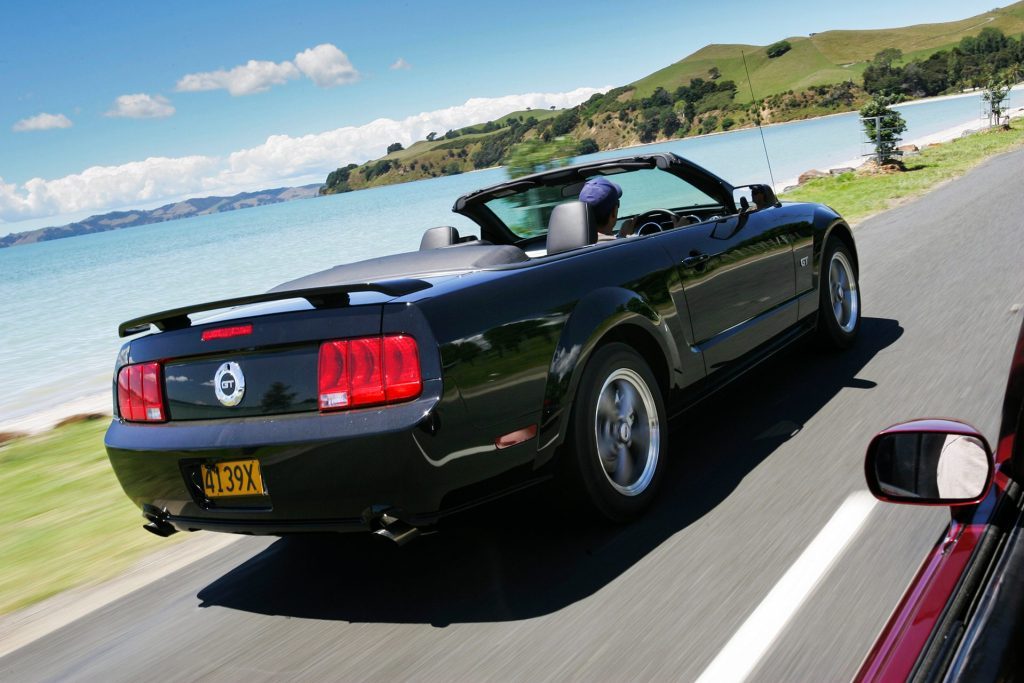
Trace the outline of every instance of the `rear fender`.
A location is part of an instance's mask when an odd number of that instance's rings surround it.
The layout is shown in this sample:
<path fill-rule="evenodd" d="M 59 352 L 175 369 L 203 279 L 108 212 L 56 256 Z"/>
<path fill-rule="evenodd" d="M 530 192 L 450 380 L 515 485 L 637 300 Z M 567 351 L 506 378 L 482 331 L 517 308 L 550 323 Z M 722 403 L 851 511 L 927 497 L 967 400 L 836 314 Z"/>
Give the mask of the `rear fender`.
<path fill-rule="evenodd" d="M 671 389 L 675 381 L 673 369 L 680 368 L 678 347 L 664 318 L 641 295 L 623 288 L 607 287 L 592 291 L 578 302 L 564 327 L 550 364 L 546 386 L 539 438 L 540 447 L 536 464 L 538 468 L 548 462 L 564 440 L 574 397 L 583 371 L 592 353 L 606 338 L 623 334 L 629 337 L 644 339 L 649 352 L 656 348 L 661 358 L 651 358 L 644 354 L 656 375 L 663 371 L 658 379 L 663 393 Z"/>

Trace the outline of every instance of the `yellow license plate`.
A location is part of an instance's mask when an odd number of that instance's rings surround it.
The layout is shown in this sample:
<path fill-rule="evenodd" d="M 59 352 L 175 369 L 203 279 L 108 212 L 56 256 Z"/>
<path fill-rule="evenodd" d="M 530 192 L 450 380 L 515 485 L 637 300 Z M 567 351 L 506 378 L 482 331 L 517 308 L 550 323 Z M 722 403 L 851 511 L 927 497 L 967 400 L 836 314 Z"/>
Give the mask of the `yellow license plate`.
<path fill-rule="evenodd" d="M 204 493 L 210 499 L 224 497 L 266 495 L 258 461 L 254 459 L 220 462 L 211 465 L 203 464 L 201 467 Z"/>

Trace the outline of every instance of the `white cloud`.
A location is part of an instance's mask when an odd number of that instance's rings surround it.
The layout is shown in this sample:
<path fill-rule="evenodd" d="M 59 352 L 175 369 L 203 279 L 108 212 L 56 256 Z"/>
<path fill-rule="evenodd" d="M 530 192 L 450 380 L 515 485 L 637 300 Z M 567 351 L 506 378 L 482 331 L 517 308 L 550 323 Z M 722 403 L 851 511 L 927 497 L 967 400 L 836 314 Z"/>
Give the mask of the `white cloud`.
<path fill-rule="evenodd" d="M 280 62 L 250 60 L 244 65 L 235 67 L 229 70 L 221 70 L 189 74 L 181 78 L 176 85 L 176 90 L 183 92 L 191 92 L 224 89 L 234 96 L 246 95 L 267 91 L 271 86 L 284 84 L 287 80 L 299 77 L 300 72 L 291 61 Z"/>
<path fill-rule="evenodd" d="M 33 178 L 20 187 L 0 181 L 0 220 L 7 221 L 50 215 L 126 207 L 131 204 L 151 202 L 166 197 L 201 191 L 216 175 L 221 162 L 215 158 L 199 156 L 177 158 L 155 157 L 116 166 L 93 166 L 79 173 L 52 180 Z"/>
<path fill-rule="evenodd" d="M 319 87 L 324 88 L 347 84 L 354 82 L 359 79 L 359 73 L 353 66 L 345 53 L 332 44 L 322 44 L 299 53 L 295 57 L 295 63 L 299 70 Z"/>
<path fill-rule="evenodd" d="M 271 86 L 284 85 L 287 81 L 305 76 L 311 80 L 319 87 L 326 88 L 355 82 L 360 75 L 344 52 L 332 44 L 325 43 L 296 54 L 294 60 L 277 63 L 270 61 L 249 60 L 246 64 L 229 69 L 187 74 L 176 83 L 176 90 L 180 92 L 192 92 L 224 89 L 234 96 L 246 95 L 267 91 Z"/>
<path fill-rule="evenodd" d="M 109 117 L 142 118 L 158 118 L 169 117 L 175 113 L 175 109 L 170 103 L 168 99 L 160 95 L 152 96 L 142 93 L 119 96 L 115 102 L 114 108 L 104 114 Z"/>
<path fill-rule="evenodd" d="M 38 131 L 56 128 L 68 128 L 73 125 L 71 120 L 63 114 L 59 114 L 55 115 L 47 113 L 41 113 L 37 115 L 17 121 L 11 129 L 15 132 Z"/>
<path fill-rule="evenodd" d="M 412 68 L 412 65 L 403 58 L 399 57 L 389 68 L 392 70 L 408 70 Z"/>
<path fill-rule="evenodd" d="M 340 165 L 376 158 L 385 145 L 398 141 L 407 147 L 432 131 L 440 132 L 494 119 L 515 110 L 573 106 L 610 87 L 580 88 L 566 93 L 532 93 L 494 98 L 473 98 L 461 105 L 418 114 L 399 120 L 381 118 L 360 126 L 348 126 L 325 132 L 298 137 L 283 135 L 270 136 L 263 144 L 234 152 L 226 157 L 195 156 L 176 158 L 157 157 L 117 166 L 93 167 L 79 173 L 52 180 L 34 178 L 21 185 L 0 182 L 0 222 L 11 222 L 54 215 L 95 213 L 124 208 L 143 208 L 199 194 L 228 194 L 320 179 Z"/>

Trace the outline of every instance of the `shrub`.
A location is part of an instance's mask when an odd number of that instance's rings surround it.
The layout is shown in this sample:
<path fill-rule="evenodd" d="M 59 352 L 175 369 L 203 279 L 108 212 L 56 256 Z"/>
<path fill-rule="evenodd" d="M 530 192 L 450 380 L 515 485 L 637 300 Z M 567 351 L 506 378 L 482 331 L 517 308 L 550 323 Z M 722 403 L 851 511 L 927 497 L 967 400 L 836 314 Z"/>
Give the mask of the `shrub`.
<path fill-rule="evenodd" d="M 577 151 L 578 155 L 583 155 L 595 153 L 599 151 L 599 147 L 595 140 L 591 138 L 585 138 L 580 143 Z"/>
<path fill-rule="evenodd" d="M 792 46 L 788 41 L 783 40 L 772 44 L 766 50 L 768 58 L 775 58 L 784 54 L 790 50 Z"/>
<path fill-rule="evenodd" d="M 716 130 L 718 126 L 718 116 L 710 115 L 701 120 L 700 132 L 703 134 L 707 134 Z"/>

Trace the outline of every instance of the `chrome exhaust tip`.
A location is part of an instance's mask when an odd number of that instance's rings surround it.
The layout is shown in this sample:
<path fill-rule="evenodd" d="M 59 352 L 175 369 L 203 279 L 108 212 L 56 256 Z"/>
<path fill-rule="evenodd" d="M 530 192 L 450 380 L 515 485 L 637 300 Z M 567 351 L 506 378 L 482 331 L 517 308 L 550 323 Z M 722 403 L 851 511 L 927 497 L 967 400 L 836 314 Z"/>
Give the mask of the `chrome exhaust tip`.
<path fill-rule="evenodd" d="M 148 517 L 148 523 L 143 526 L 145 530 L 155 535 L 162 537 L 168 537 L 178 532 L 178 530 L 166 521 L 156 518 Z"/>
<path fill-rule="evenodd" d="M 384 538 L 391 540 L 397 545 L 402 546 L 415 539 L 421 534 L 421 530 L 387 513 L 382 513 L 377 521 L 380 525 L 373 533 Z"/>

